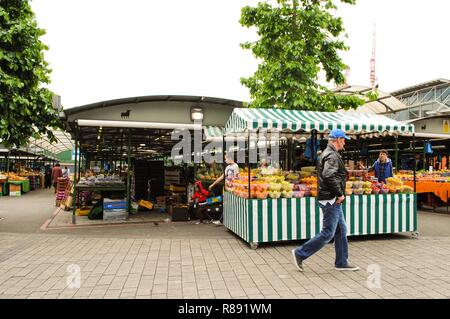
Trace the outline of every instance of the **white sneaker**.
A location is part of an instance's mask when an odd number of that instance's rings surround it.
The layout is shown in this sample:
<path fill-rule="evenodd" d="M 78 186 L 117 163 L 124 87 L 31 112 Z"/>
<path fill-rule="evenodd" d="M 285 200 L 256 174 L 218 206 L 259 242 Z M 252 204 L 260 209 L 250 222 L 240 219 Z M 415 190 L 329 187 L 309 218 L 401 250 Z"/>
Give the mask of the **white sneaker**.
<path fill-rule="evenodd" d="M 213 221 L 212 223 L 219 226 L 223 224 L 219 221 L 221 220 L 216 220 L 218 221 Z"/>
<path fill-rule="evenodd" d="M 348 264 L 346 266 L 340 267 L 335 267 L 336 270 L 341 271 L 358 271 L 360 268 L 359 267 Z"/>

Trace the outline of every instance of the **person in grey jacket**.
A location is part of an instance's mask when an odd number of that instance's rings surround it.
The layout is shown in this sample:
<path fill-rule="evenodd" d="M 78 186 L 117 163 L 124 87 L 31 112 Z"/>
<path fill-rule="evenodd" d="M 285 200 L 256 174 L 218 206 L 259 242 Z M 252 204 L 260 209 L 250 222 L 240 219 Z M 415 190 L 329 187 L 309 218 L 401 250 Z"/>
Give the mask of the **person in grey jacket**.
<path fill-rule="evenodd" d="M 335 254 L 336 252 L 335 267 L 336 270 L 353 271 L 359 270 L 359 268 L 349 264 L 348 259 L 348 253 L 347 230 L 342 208 L 342 204 L 345 199 L 345 192 L 347 172 L 343 160 L 338 152 L 343 149 L 345 145 L 345 141 L 349 139 L 341 129 L 335 129 L 330 132 L 328 146 L 319 157 L 318 168 L 318 195 L 317 200 L 319 205 L 323 212 L 323 223 L 321 232 L 301 246 L 292 250 L 292 254 L 295 265 L 299 271 L 303 271 L 303 261 L 313 255 L 334 238 Z"/>

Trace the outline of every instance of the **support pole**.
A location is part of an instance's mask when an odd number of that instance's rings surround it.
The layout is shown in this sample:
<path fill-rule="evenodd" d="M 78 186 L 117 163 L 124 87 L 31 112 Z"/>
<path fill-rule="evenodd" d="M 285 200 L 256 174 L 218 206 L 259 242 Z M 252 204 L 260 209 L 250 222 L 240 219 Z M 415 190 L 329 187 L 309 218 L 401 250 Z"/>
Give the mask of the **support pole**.
<path fill-rule="evenodd" d="M 223 159 L 222 164 L 224 179 L 224 190 L 226 190 L 226 180 L 225 171 L 226 167 L 225 156 L 225 147 L 226 149 L 225 140 L 225 133 L 223 133 L 222 140 L 222 157 Z"/>
<path fill-rule="evenodd" d="M 250 131 L 248 131 L 248 139 L 247 156 L 247 160 L 248 178 L 248 184 L 249 200 L 251 197 L 251 188 L 250 190 L 251 184 L 251 178 L 250 169 L 251 171 L 250 164 Z"/>
<path fill-rule="evenodd" d="M 413 160 L 414 164 L 413 169 L 414 187 L 414 193 L 416 193 L 416 167 L 415 152 L 416 148 L 415 147 L 415 133 L 413 133 Z"/>
<path fill-rule="evenodd" d="M 76 214 L 77 196 L 77 192 L 76 188 L 77 180 L 77 169 L 78 161 L 77 163 L 78 144 L 78 135 L 76 132 L 75 137 L 75 157 L 74 174 L 74 178 L 73 187 L 74 191 L 73 198 L 73 207 L 72 224 L 76 224 Z"/>
<path fill-rule="evenodd" d="M 131 164 L 131 131 L 132 130 L 128 129 L 128 138 L 127 157 L 127 161 L 128 165 L 127 170 L 127 197 L 128 209 L 128 213 L 132 212 L 131 211 L 131 189 L 130 191 L 131 185 L 130 180 L 131 176 L 130 172 Z"/>
<path fill-rule="evenodd" d="M 399 170 L 398 169 L 398 136 L 396 136 L 395 139 L 395 164 L 396 172 L 397 174 Z"/>

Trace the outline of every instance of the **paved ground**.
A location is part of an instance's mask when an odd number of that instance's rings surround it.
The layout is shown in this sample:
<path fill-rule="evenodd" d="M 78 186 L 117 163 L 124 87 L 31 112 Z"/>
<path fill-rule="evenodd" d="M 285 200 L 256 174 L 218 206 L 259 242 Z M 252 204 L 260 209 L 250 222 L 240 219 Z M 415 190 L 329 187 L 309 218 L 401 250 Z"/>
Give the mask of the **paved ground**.
<path fill-rule="evenodd" d="M 340 273 L 333 269 L 334 250 L 331 244 L 305 262 L 305 272 L 299 273 L 292 264 L 290 252 L 299 242 L 263 245 L 256 250 L 251 250 L 248 245 L 222 227 L 186 224 L 140 225 L 41 231 L 40 226 L 53 214 L 52 194 L 42 191 L 28 194 L 20 198 L 0 198 L 0 217 L 7 217 L 0 221 L 0 298 L 283 298 L 450 298 L 450 216 L 441 214 L 421 213 L 419 217 L 419 227 L 422 234 L 417 240 L 407 235 L 373 236 L 350 239 L 350 260 L 362 268 L 359 272 Z"/>

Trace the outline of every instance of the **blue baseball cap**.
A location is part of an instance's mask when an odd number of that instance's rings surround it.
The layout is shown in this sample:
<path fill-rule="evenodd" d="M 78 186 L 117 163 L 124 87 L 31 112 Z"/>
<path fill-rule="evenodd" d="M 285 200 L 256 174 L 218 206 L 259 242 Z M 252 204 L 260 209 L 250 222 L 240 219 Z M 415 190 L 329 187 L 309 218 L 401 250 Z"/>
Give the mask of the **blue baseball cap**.
<path fill-rule="evenodd" d="M 350 140 L 350 138 L 346 135 L 344 131 L 340 129 L 335 129 L 331 131 L 329 135 L 330 138 L 345 138 L 346 140 Z"/>

